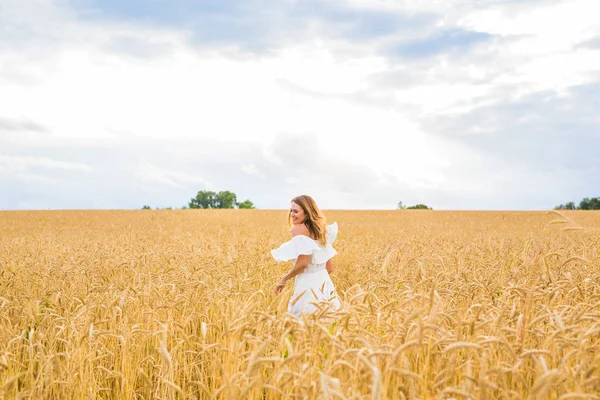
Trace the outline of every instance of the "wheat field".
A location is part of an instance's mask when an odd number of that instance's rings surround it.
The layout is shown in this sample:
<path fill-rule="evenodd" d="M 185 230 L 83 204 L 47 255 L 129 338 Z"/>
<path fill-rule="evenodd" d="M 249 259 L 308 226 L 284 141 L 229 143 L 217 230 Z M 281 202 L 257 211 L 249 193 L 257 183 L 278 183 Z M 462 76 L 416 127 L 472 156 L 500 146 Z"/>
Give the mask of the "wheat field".
<path fill-rule="evenodd" d="M 279 297 L 272 288 L 292 263 L 275 263 L 269 251 L 290 239 L 284 210 L 141 210 L 137 211 L 52 211 L 0 212 L 0 396 L 7 398 L 83 399 L 240 399 L 316 398 L 333 399 L 600 399 L 600 212 L 360 211 L 325 211 L 328 221 L 339 223 L 333 279 L 344 308 L 335 314 L 325 308 L 300 320 L 285 314 L 294 284 L 290 283 Z"/>

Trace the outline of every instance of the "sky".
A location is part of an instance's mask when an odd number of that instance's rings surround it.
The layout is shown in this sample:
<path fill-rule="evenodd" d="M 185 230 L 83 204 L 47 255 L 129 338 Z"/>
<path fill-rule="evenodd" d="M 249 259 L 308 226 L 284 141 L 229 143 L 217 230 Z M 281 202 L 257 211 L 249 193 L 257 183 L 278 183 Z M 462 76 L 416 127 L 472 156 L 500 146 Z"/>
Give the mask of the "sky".
<path fill-rule="evenodd" d="M 439 210 L 548 210 L 559 204 L 600 196 L 600 4 L 597 0 L 231 0 L 0 0 L 0 209 L 139 209 L 144 205 L 182 208 L 199 190 L 233 191 L 239 201 L 250 199 L 259 209 L 287 209 L 292 198 L 303 193 L 312 196 L 322 209 L 395 209 L 400 200 L 406 205 L 422 203 Z"/>

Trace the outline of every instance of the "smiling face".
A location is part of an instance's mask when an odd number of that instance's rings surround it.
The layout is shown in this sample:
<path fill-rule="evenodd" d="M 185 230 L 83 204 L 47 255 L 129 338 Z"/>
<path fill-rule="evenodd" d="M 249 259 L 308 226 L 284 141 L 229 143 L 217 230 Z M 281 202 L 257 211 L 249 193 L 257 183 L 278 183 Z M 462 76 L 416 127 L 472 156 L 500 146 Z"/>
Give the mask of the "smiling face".
<path fill-rule="evenodd" d="M 293 224 L 296 225 L 303 223 L 305 219 L 306 215 L 302 207 L 297 204 L 293 202 L 292 201 L 290 209 L 290 213 L 291 219 Z"/>

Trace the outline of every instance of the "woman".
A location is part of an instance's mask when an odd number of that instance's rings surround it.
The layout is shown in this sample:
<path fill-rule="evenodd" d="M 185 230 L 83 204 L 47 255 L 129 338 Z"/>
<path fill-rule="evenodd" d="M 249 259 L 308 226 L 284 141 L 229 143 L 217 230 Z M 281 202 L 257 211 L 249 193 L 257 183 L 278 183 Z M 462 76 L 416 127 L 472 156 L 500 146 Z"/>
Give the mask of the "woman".
<path fill-rule="evenodd" d="M 333 310 L 340 309 L 340 302 L 336 295 L 333 283 L 329 275 L 333 270 L 333 264 L 332 257 L 338 254 L 332 245 L 336 238 L 338 229 L 337 222 L 327 226 L 325 217 L 311 197 L 307 195 L 302 195 L 292 199 L 290 211 L 287 224 L 291 227 L 292 239 L 271 252 L 277 261 L 285 261 L 292 260 L 294 266 L 279 282 L 275 288 L 275 293 L 279 294 L 284 288 L 288 280 L 295 277 L 294 293 L 288 305 L 288 311 L 298 317 L 303 313 L 309 313 L 319 308 L 313 303 L 321 303 L 320 307 L 328 307 Z"/>

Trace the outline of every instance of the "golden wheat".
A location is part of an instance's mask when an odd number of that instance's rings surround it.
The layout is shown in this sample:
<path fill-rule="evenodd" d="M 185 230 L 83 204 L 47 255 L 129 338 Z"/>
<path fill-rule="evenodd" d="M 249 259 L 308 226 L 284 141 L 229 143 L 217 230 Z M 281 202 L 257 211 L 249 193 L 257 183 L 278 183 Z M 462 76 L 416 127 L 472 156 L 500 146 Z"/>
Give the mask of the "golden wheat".
<path fill-rule="evenodd" d="M 600 212 L 327 211 L 327 218 L 340 226 L 333 278 L 344 308 L 337 313 L 323 306 L 315 314 L 298 319 L 285 315 L 292 293 L 291 284 L 277 297 L 272 289 L 289 265 L 275 263 L 269 251 L 288 239 L 285 211 L 241 210 L 157 211 L 52 211 L 0 213 L 0 395 L 9 398 L 93 398 L 106 399 L 261 398 L 389 399 L 446 398 L 518 399 L 527 398 L 595 399 L 600 391 Z"/>

